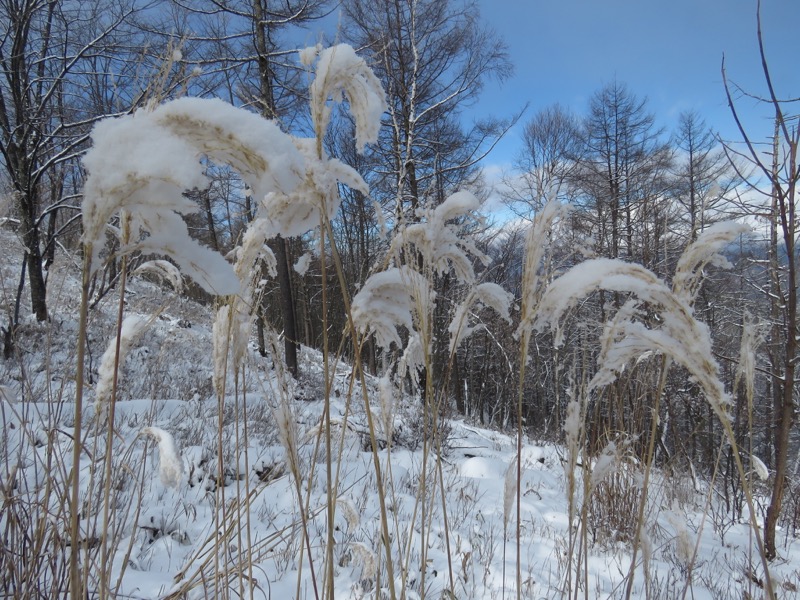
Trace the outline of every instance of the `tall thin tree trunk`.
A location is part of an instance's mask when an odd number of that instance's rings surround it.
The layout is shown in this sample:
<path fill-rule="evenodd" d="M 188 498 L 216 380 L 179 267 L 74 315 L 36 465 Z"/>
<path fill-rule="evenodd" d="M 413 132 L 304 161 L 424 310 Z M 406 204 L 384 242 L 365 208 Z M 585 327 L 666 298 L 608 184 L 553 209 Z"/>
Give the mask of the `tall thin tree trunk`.
<path fill-rule="evenodd" d="M 286 367 L 293 377 L 297 378 L 299 374 L 297 357 L 298 341 L 296 333 L 296 324 L 288 250 L 287 241 L 281 236 L 277 236 L 274 247 L 277 264 L 277 273 L 280 292 L 281 306 L 284 328 L 284 343 Z"/>
<path fill-rule="evenodd" d="M 285 356 L 286 367 L 293 377 L 297 378 L 299 374 L 297 355 L 299 343 L 298 339 L 294 305 L 294 295 L 286 240 L 278 235 L 273 246 L 277 264 L 277 275 L 280 292 L 280 298 L 283 321 Z M 253 0 L 254 38 L 258 59 L 260 95 L 262 114 L 265 118 L 274 119 L 277 115 L 273 83 L 274 74 L 270 56 L 270 41 L 266 31 L 265 8 L 261 0 Z"/>
<path fill-rule="evenodd" d="M 43 261 L 40 246 L 39 231 L 29 213 L 25 210 L 22 225 L 22 238 L 26 249 L 28 276 L 30 287 L 32 312 L 36 315 L 38 321 L 46 321 L 48 316 L 46 301 L 46 286 L 43 274 Z"/>
<path fill-rule="evenodd" d="M 773 189 L 773 194 L 777 199 L 784 244 L 788 257 L 786 267 L 787 279 L 785 291 L 786 338 L 783 359 L 785 367 L 778 404 L 775 408 L 775 473 L 770 503 L 766 513 L 764 539 L 766 556 L 768 560 L 776 559 L 777 553 L 775 538 L 777 522 L 780 516 L 786 484 L 790 435 L 794 419 L 795 406 L 794 401 L 795 368 L 797 349 L 797 291 L 795 243 L 795 214 L 794 205 L 796 180 L 792 180 L 787 190 L 780 190 L 776 184 Z M 797 164 L 797 144 L 793 142 L 788 162 L 791 166 Z M 773 152 L 773 181 L 777 183 L 777 152 Z M 781 116 L 779 112 L 776 121 L 775 150 L 777 143 Z"/>

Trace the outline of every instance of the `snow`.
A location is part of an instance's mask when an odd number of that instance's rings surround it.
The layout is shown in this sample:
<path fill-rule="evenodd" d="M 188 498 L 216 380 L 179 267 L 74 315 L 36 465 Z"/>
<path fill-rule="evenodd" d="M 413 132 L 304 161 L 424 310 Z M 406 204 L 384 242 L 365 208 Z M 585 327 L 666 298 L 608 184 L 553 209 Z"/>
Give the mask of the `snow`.
<path fill-rule="evenodd" d="M 159 451 L 159 478 L 163 486 L 177 488 L 184 476 L 184 464 L 176 445 L 173 436 L 165 430 L 158 427 L 150 426 L 141 429 L 141 435 L 150 437 L 157 442 Z"/>
<path fill-rule="evenodd" d="M 462 191 L 449 196 L 439 207 L 431 209 L 420 209 L 417 216 L 419 220 L 402 228 L 392 241 L 390 253 L 398 263 L 403 252 L 412 249 L 420 253 L 425 267 L 438 274 L 444 274 L 451 270 L 462 283 L 471 284 L 475 282 L 475 273 L 471 256 L 488 266 L 489 257 L 479 250 L 472 239 L 460 235 L 460 225 L 450 222 L 455 219 L 463 219 L 478 207 L 478 200 L 470 192 Z"/>
<path fill-rule="evenodd" d="M 403 346 L 397 329 L 398 325 L 412 331 L 415 316 L 419 319 L 430 310 L 432 292 L 426 279 L 416 272 L 407 267 L 394 267 L 369 277 L 362 288 L 353 298 L 351 309 L 356 329 L 363 334 L 374 334 L 376 342 L 381 348 L 389 349 L 393 343 L 398 347 Z"/>
<path fill-rule="evenodd" d="M 311 252 L 307 252 L 300 256 L 297 260 L 293 266 L 293 268 L 300 277 L 304 277 L 307 272 L 312 260 L 313 256 Z"/>
<path fill-rule="evenodd" d="M 181 399 L 121 399 L 117 404 L 118 453 L 135 472 L 144 467 L 143 476 L 118 492 L 117 503 L 137 502 L 142 512 L 120 524 L 121 548 L 132 547 L 128 565 L 122 575 L 122 553 L 114 559 L 114 576 L 123 575 L 117 595 L 159 599 L 186 586 L 189 598 L 222 594 L 200 583 L 214 579 L 199 568 L 215 546 L 227 547 L 228 557 L 238 557 L 234 520 L 224 521 L 234 532 L 232 539 L 216 537 L 220 490 L 216 487 L 218 407 L 210 390 L 196 395 L 186 383 Z M 295 597 L 299 576 L 302 598 L 313 598 L 308 559 L 299 555 L 301 536 L 295 487 L 287 466 L 287 446 L 296 448 L 317 571 L 320 580 L 326 536 L 326 483 L 315 432 L 326 409 L 321 387 L 311 387 L 306 400 L 279 400 L 279 382 L 255 351 L 247 351 L 248 466 L 245 470 L 244 446 L 235 447 L 235 410 L 241 410 L 238 431 L 242 433 L 243 406 L 229 395 L 223 432 L 226 510 L 236 516 L 235 501 L 247 499 L 249 509 L 240 511 L 241 540 L 248 539 L 253 559 L 253 598 Z M 441 597 L 448 588 L 448 553 L 453 565 L 456 598 L 515 597 L 516 438 L 501 432 L 456 420 L 450 422 L 449 449 L 442 464 L 451 548 L 444 543 L 440 498 L 432 503 L 429 563 L 422 567 L 415 549 L 410 557 L 407 597 L 420 597 L 421 569 L 426 568 L 427 597 Z M 638 566 L 632 597 L 679 597 L 686 580 L 686 555 L 698 551 L 689 587 L 695 599 L 760 593 L 739 568 L 753 549 L 748 525 L 731 517 L 726 530 L 704 507 L 710 502 L 718 509 L 725 504 L 717 495 L 693 491 L 690 481 L 656 472 L 651 487 L 651 513 L 643 546 L 649 547 L 648 576 Z M 334 467 L 342 473 L 337 493 L 335 541 L 335 597 L 369 597 L 375 571 L 385 576 L 379 524 L 379 508 L 370 452 L 364 452 L 360 435 L 366 419 L 360 395 L 351 400 L 331 398 L 331 413 L 340 420 L 349 409 L 352 427 L 335 429 L 344 449 Z M 523 445 L 521 491 L 521 564 L 525 597 L 558 598 L 566 576 L 565 542 L 572 527 L 568 519 L 567 472 L 563 467 L 564 447 L 525 438 Z M 371 408 L 380 416 L 385 410 L 399 417 L 394 449 L 380 452 L 382 466 L 391 463 L 390 490 L 392 528 L 419 546 L 419 515 L 413 513 L 422 462 L 422 449 L 411 450 L 401 441 L 418 401 L 398 395 L 386 378 L 367 381 L 378 402 Z M 181 336 L 181 352 L 171 350 L 163 359 L 164 377 L 175 381 L 191 366 L 206 365 L 197 377 L 200 382 L 210 375 L 211 319 L 200 306 L 172 299 L 166 309 L 169 318 L 157 319 L 139 336 L 138 346 L 158 348 L 163 336 Z M 18 464 L 16 478 L 30 491 L 42 482 L 43 450 L 24 443 L 37 431 L 47 432 L 69 421 L 69 402 L 59 414 L 45 401 L 35 405 L 36 422 L 15 419 L 16 429 L 7 429 L 8 458 Z M 587 594 L 592 598 L 619 598 L 630 560 L 630 548 L 622 542 L 589 545 Z M 775 583 L 791 598 L 790 586 L 799 584 L 800 540 L 781 537 L 781 560 L 772 565 Z M 163 305 L 165 291 L 148 281 L 131 281 L 130 309 L 144 314 L 147 305 Z M 301 357 L 306 386 L 322 373 L 321 355 L 304 348 Z M 99 304 L 94 324 L 112 332 L 116 303 Z M 158 352 L 127 359 L 137 378 L 144 379 Z M 67 298 L 79 290 L 79 274 L 68 265 L 59 271 Z M 339 365 L 332 386 L 346 391 L 350 375 L 349 366 Z M 54 367 L 69 350 L 68 335 L 55 337 Z M 53 307 L 53 323 L 75 319 L 68 305 Z M 568 429 L 579 429 L 578 405 L 568 411 Z M 609 459 L 596 460 L 586 476 L 596 479 Z M 20 389 L 7 383 L 2 392 L 16 401 Z M 178 317 L 193 319 L 190 330 L 175 327 Z M 89 456 L 81 469 L 83 484 L 89 485 Z M 147 447 L 138 434 L 148 435 L 158 443 Z M 24 403 L 4 404 L 7 413 Z M 506 553 L 506 578 L 502 576 L 504 546 Z M 271 412 L 283 402 L 277 420 Z M 580 479 L 575 503 L 581 504 Z M 85 522 L 87 533 L 94 530 L 91 520 Z M 230 581 L 233 594 L 239 583 Z"/>
<path fill-rule="evenodd" d="M 452 273 L 469 289 L 449 328 L 452 351 L 474 331 L 478 308 L 487 307 L 509 321 L 512 297 L 496 284 L 476 283 L 475 260 L 488 264 L 488 257 L 460 232 L 479 204 L 470 192 L 456 192 L 435 208 L 421 210 L 390 244 L 388 269 L 371 275 L 351 302 L 356 333 L 374 336 L 379 348 L 403 347 L 395 378 L 388 364 L 382 378 L 360 377 L 359 369 L 303 348 L 300 354 L 302 379 L 296 383 L 284 372 L 276 333 L 267 334 L 272 356 L 265 360 L 250 346 L 253 306 L 262 277 L 258 259 L 274 274 L 274 258 L 263 243 L 274 234 L 300 235 L 337 215 L 339 183 L 368 194 L 366 183 L 354 169 L 324 155 L 320 139 L 295 139 L 259 116 L 217 101 L 185 98 L 96 125 L 85 163 L 84 239 L 94 271 L 108 230 L 119 236 L 123 252 L 163 253 L 178 265 L 158 260 L 144 266 L 178 286 L 183 273 L 225 299 L 213 309 L 196 305 L 140 278 L 129 281 L 117 355 L 115 298 L 98 298 L 85 344 L 100 365 L 84 374 L 95 383 L 95 408 L 76 421 L 74 359 L 81 273 L 61 255 L 49 288 L 64 291 L 47 324 L 23 323 L 19 334 L 26 345 L 19 377 L 0 386 L 3 425 L 0 529 L 24 536 L 44 535 L 58 574 L 62 575 L 69 506 L 63 494 L 73 470 L 80 493 L 80 532 L 87 544 L 80 554 L 92 593 L 109 559 L 108 577 L 115 597 L 314 597 L 313 588 L 330 574 L 335 597 L 386 597 L 392 585 L 405 598 L 585 597 L 616 598 L 635 574 L 631 597 L 706 597 L 758 595 L 753 536 L 746 513 L 734 518 L 712 480 L 697 482 L 676 472 L 652 471 L 639 549 L 620 530 L 633 520 L 625 499 L 642 491 L 643 471 L 636 461 L 626 459 L 624 441 L 611 441 L 598 456 L 581 450 L 585 413 L 593 392 L 613 381 L 629 361 L 653 353 L 671 357 L 690 372 L 725 425 L 728 396 L 720 383 L 707 328 L 692 317 L 693 291 L 706 264 L 723 264 L 717 252 L 743 229 L 735 224 L 711 227 L 687 252 L 671 289 L 643 267 L 612 260 L 586 261 L 544 288 L 550 232 L 565 208 L 550 201 L 533 224 L 526 261 L 520 333 L 558 326 L 564 315 L 586 295 L 602 288 L 633 296 L 605 328 L 601 363 L 583 395 L 569 395 L 563 427 L 565 445 L 511 435 L 436 414 L 443 439 L 422 439 L 430 427 L 417 399 L 406 394 L 404 377 L 416 381 L 431 339 L 434 293 L 427 277 L 401 262 L 401 255 L 417 251 L 428 275 Z M 189 238 L 182 216 L 197 209 L 182 193 L 205 184 L 200 157 L 232 165 L 250 183 L 257 211 L 232 264 Z M 354 118 L 358 148 L 375 141 L 386 101 L 377 79 L 349 45 L 302 50 L 301 62 L 317 69 L 311 88 L 312 116 L 319 135 L 326 133 L 332 102 L 347 101 Z M 771 575 L 787 593 L 800 586 L 800 541 L 786 534 Z M 642 302 L 659 309 L 660 327 L 653 330 L 637 320 Z M 770 475 L 762 461 L 751 456 L 750 467 L 762 479 Z M 608 481 L 622 487 L 605 499 L 594 496 Z M 110 395 L 117 361 L 122 385 Z M 756 487 L 756 511 L 765 505 L 764 491 Z M 294 269 L 302 275 L 310 259 L 303 256 Z M 14 280 L 3 271 L 3 287 L 13 290 Z M 70 464 L 73 447 L 81 450 L 78 464 Z M 113 423 L 105 408 L 115 402 Z M 81 440 L 65 433 L 76 426 Z"/>
<path fill-rule="evenodd" d="M 345 44 L 341 44 L 322 50 L 319 46 L 303 50 L 300 55 L 303 64 L 310 65 L 317 58 L 315 77 L 310 87 L 312 115 L 316 131 L 324 133 L 327 129 L 331 115 L 331 110 L 327 103 L 330 98 L 335 102 L 342 102 L 346 99 L 356 125 L 356 146 L 359 151 L 363 151 L 366 145 L 377 141 L 382 115 L 387 108 L 387 101 L 381 83 L 362 58 L 358 57 L 353 48 Z"/>

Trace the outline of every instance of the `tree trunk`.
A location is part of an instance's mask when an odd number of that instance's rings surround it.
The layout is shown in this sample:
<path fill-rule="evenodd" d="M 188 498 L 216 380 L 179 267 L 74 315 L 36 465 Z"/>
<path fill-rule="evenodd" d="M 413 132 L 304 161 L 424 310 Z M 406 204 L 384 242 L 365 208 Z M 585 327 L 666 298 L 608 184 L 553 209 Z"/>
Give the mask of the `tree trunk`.
<path fill-rule="evenodd" d="M 31 308 L 33 313 L 40 322 L 47 320 L 46 289 L 43 273 L 43 264 L 40 246 L 39 233 L 31 214 L 33 207 L 26 201 L 22 208 L 22 237 L 25 248 L 31 296 Z"/>
<path fill-rule="evenodd" d="M 780 516 L 786 484 L 790 435 L 794 419 L 794 399 L 795 369 L 797 350 L 797 288 L 795 243 L 796 231 L 795 198 L 797 179 L 789 180 L 787 189 L 782 190 L 778 184 L 776 151 L 773 160 L 773 203 L 777 202 L 783 240 L 788 259 L 786 265 L 785 314 L 786 340 L 784 352 L 784 375 L 781 384 L 781 394 L 776 396 L 780 401 L 775 407 L 775 473 L 771 498 L 766 516 L 764 537 L 766 559 L 773 560 L 777 557 L 777 552 L 775 540 L 777 523 Z M 788 163 L 793 169 L 797 162 L 797 139 L 790 144 L 790 153 Z M 779 129 L 783 117 L 778 110 L 776 118 L 774 149 L 778 147 Z"/>
<path fill-rule="evenodd" d="M 282 236 L 278 236 L 275 241 L 275 253 L 277 264 L 277 273 L 280 292 L 284 331 L 285 363 L 287 368 L 295 379 L 299 374 L 297 356 L 298 342 L 296 332 L 296 325 L 289 260 L 286 241 Z"/>

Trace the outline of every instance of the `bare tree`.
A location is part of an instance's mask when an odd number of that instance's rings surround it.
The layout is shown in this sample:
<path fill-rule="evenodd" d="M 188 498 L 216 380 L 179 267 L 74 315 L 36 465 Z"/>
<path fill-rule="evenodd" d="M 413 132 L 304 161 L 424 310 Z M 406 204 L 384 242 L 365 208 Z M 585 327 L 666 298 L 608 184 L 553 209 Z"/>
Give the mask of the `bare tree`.
<path fill-rule="evenodd" d="M 770 216 L 770 287 L 769 294 L 773 323 L 769 350 L 770 380 L 773 390 L 772 422 L 770 426 L 774 458 L 774 474 L 770 501 L 766 515 L 764 529 L 765 554 L 768 560 L 776 559 L 776 526 L 780 517 L 787 482 L 790 443 L 796 417 L 796 365 L 798 357 L 797 240 L 797 207 L 800 182 L 800 139 L 799 114 L 795 112 L 800 101 L 796 96 L 789 100 L 779 98 L 772 80 L 764 47 L 759 6 L 757 17 L 757 32 L 761 63 L 768 94 L 763 100 L 774 115 L 774 131 L 771 158 L 759 151 L 742 123 L 727 78 L 723 61 L 722 73 L 730 108 L 746 147 L 741 153 L 729 146 L 727 150 L 732 159 L 737 156 L 745 157 L 755 168 L 754 176 L 748 179 L 748 184 L 756 191 L 764 189 L 769 202 L 764 212 Z"/>
<path fill-rule="evenodd" d="M 682 208 L 680 218 L 685 224 L 687 242 L 695 241 L 698 234 L 711 224 L 720 218 L 720 213 L 726 200 L 731 200 L 731 193 L 741 181 L 728 161 L 716 135 L 707 126 L 696 111 L 685 111 L 679 117 L 678 128 L 672 140 L 678 153 L 675 163 L 673 194 Z"/>
<path fill-rule="evenodd" d="M 660 211 L 670 184 L 667 177 L 671 159 L 671 149 L 662 139 L 663 131 L 656 127 L 654 116 L 648 112 L 646 100 L 637 98 L 624 84 L 614 81 L 595 93 L 590 102 L 588 114 L 584 122 L 584 151 L 577 185 L 593 224 L 598 253 L 613 258 L 624 258 L 642 261 L 645 266 L 651 267 L 658 263 L 658 243 L 663 232 L 663 216 Z"/>
<path fill-rule="evenodd" d="M 75 222 L 79 213 L 76 201 L 81 177 L 77 160 L 87 140 L 90 127 L 97 118 L 126 110 L 145 95 L 133 85 L 142 48 L 130 23 L 139 9 L 134 1 L 108 3 L 95 0 L 80 2 L 73 0 L 0 0 L 0 153 L 12 190 L 24 248 L 23 267 L 30 285 L 31 309 L 39 321 L 47 319 L 45 260 L 51 261 L 56 237 L 64 226 Z M 69 211 L 68 217 L 58 222 L 57 215 Z"/>
<path fill-rule="evenodd" d="M 568 198 L 571 179 L 575 174 L 582 150 L 580 124 L 577 118 L 561 106 L 557 104 L 542 110 L 526 123 L 522 131 L 523 146 L 514 163 L 513 174 L 504 176 L 505 200 L 512 211 L 524 218 L 532 218 L 533 213 L 541 208 L 551 193 Z"/>
<path fill-rule="evenodd" d="M 380 164 L 370 176 L 371 190 L 387 205 L 394 201 L 394 213 L 400 217 L 413 216 L 416 208 L 428 203 L 434 206 L 457 187 L 477 176 L 476 165 L 509 124 L 496 121 L 480 122 L 467 129 L 460 124 L 461 111 L 478 97 L 483 87 L 493 79 L 503 80 L 512 70 L 504 45 L 492 32 L 481 25 L 476 4 L 439 0 L 346 0 L 344 4 L 345 20 L 344 35 L 347 40 L 371 53 L 376 73 L 383 81 L 390 106 L 377 150 Z"/>

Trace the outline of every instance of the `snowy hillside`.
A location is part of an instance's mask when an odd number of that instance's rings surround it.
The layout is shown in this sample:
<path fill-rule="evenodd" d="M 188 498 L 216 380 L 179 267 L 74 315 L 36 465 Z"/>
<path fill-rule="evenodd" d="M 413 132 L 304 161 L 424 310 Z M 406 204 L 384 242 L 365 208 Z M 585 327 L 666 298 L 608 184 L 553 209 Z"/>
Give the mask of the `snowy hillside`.
<path fill-rule="evenodd" d="M 217 99 L 180 97 L 95 124 L 83 165 L 81 258 L 61 248 L 48 272 L 47 296 L 30 294 L 41 322 L 32 319 L 19 288 L 19 265 L 12 259 L 1 264 L 2 306 L 9 323 L 0 397 L 3 432 L 0 448 L 1 589 L 8 596 L 119 598 L 387 598 L 779 598 L 797 596 L 800 585 L 799 501 L 782 501 L 790 449 L 792 390 L 786 385 L 771 471 L 758 456 L 754 431 L 756 360 L 762 325 L 743 312 L 736 356 L 721 361 L 712 330 L 695 308 L 707 269 L 728 268 L 725 249 L 750 230 L 737 220 L 709 224 L 676 254 L 669 278 L 633 261 L 597 256 L 581 260 L 556 237 L 574 208 L 551 196 L 536 212 L 514 257 L 519 278 L 514 294 L 489 277 L 493 241 L 478 238 L 480 199 L 466 188 L 451 191 L 397 219 L 356 281 L 347 281 L 332 221 L 339 218 L 344 186 L 368 199 L 370 186 L 356 169 L 327 153 L 325 142 L 336 102 L 353 117 L 355 150 L 377 142 L 387 102 L 380 80 L 351 46 L 314 46 L 299 54 L 309 77 L 309 114 L 315 137 L 297 137 L 257 114 Z M 255 318 L 272 304 L 266 277 L 291 291 L 284 239 L 309 233 L 319 294 L 313 299 L 319 349 L 302 348 L 296 381 L 291 348 L 267 325 L 253 345 Z M 196 240 L 185 217 L 199 210 L 188 191 L 210 186 L 208 160 L 237 172 L 248 208 L 225 256 Z M 458 360 L 483 333 L 484 345 L 499 346 L 506 382 L 472 414 L 483 418 L 498 405 L 506 431 L 489 430 L 455 417 L 464 378 Z M 551 429 L 535 428 L 526 396 L 532 390 L 553 406 Z M 692 431 L 698 418 L 705 419 L 701 450 L 680 455 L 681 431 Z M 3 257 L 26 255 L 12 229 L 0 229 Z M 183 295 L 184 278 L 193 280 L 212 300 L 201 306 Z M 687 387 L 683 429 L 674 429 L 674 395 Z M 280 298 L 287 332 L 296 307 L 290 293 Z M 594 307 L 590 322 L 571 326 L 587 303 Z M 553 348 L 552 361 L 539 360 L 543 346 Z M 550 440 L 531 439 L 532 431 L 549 431 Z M 504 330 L 504 347 L 492 330 Z"/>
<path fill-rule="evenodd" d="M 621 598 L 630 579 L 632 533 L 642 472 L 624 450 L 598 484 L 603 458 L 590 464 L 581 457 L 575 473 L 569 473 L 566 448 L 526 438 L 522 451 L 520 520 L 512 503 L 516 489 L 516 437 L 457 420 L 438 423 L 447 431 L 441 451 L 427 443 L 417 399 L 395 397 L 375 379 L 367 378 L 379 448 L 380 481 L 370 447 L 369 424 L 359 386 L 348 364 L 331 365 L 330 439 L 325 437 L 324 366 L 319 352 L 303 350 L 300 382 L 288 380 L 278 365 L 249 348 L 244 378 L 227 384 L 232 392 L 220 408 L 211 389 L 211 311 L 140 277 L 129 281 L 124 312 L 151 321 L 133 342 L 121 371 L 113 437 L 90 410 L 84 416 L 85 441 L 80 465 L 81 529 L 86 545 L 80 560 L 97 566 L 86 571 L 87 589 L 98 594 L 100 573 L 108 573 L 111 596 L 124 598 L 213 597 L 313 598 L 331 588 L 336 598 L 391 597 L 420 598 L 515 598 L 518 567 L 522 598 L 586 597 Z M 19 333 L 20 358 L 2 363 L 2 479 L 3 586 L 6 593 L 51 597 L 66 581 L 69 511 L 65 501 L 71 440 L 79 272 L 74 258 L 61 254 L 50 275 L 52 318 L 46 325 L 26 319 Z M 746 520 L 732 519 L 722 498 L 707 482 L 655 471 L 649 483 L 649 498 L 631 593 L 634 598 L 761 598 L 765 581 Z M 94 383 L 105 347 L 114 336 L 118 296 L 112 291 L 91 311 L 88 370 Z M 800 585 L 800 540 L 783 536 L 780 559 L 772 565 L 771 582 L 780 598 L 798 597 Z M 387 513 L 391 546 L 397 550 L 390 583 L 382 540 L 381 505 Z M 5 298 L 14 297 L 15 264 L 2 264 Z M 3 229 L 0 238 L 5 256 L 17 255 L 13 233 Z M 107 474 L 102 459 L 109 453 L 113 456 Z"/>

